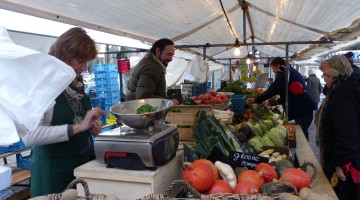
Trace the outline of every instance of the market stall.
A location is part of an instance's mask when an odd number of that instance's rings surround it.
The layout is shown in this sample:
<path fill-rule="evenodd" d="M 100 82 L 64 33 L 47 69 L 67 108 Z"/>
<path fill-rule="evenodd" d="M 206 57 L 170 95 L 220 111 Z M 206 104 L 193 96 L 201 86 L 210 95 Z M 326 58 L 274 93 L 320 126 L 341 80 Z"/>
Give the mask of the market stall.
<path fill-rule="evenodd" d="M 164 193 L 171 182 L 181 178 L 183 162 L 183 151 L 181 146 L 177 152 L 177 156 L 167 164 L 160 167 L 154 171 L 136 171 L 110 168 L 106 168 L 106 164 L 101 164 L 95 160 L 90 162 L 75 169 L 74 173 L 77 178 L 83 178 L 88 182 L 90 191 L 94 193 L 102 193 L 111 195 L 115 195 L 121 199 L 134 199 L 141 198 L 150 194 L 159 193 Z M 312 162 L 316 168 L 317 174 L 311 185 L 311 189 L 315 192 L 321 194 L 326 194 L 335 200 L 338 199 L 335 193 L 326 177 L 309 144 L 303 134 L 300 127 L 296 124 L 296 146 L 295 151 L 300 165 L 305 162 Z"/>

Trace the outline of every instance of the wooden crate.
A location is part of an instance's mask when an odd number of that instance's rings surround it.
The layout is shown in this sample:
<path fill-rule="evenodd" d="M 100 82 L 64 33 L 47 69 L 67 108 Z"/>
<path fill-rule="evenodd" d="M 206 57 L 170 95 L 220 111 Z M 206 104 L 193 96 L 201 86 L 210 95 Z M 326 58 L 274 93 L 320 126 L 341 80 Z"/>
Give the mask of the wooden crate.
<path fill-rule="evenodd" d="M 179 136 L 179 140 L 182 141 L 189 141 L 193 142 L 194 140 L 192 129 L 192 126 L 195 121 L 197 111 L 202 110 L 206 110 L 208 114 L 212 113 L 213 108 L 212 105 L 176 105 L 174 109 L 178 109 L 182 112 L 168 112 L 168 113 L 165 119 L 172 124 L 174 124 L 178 125 Z"/>

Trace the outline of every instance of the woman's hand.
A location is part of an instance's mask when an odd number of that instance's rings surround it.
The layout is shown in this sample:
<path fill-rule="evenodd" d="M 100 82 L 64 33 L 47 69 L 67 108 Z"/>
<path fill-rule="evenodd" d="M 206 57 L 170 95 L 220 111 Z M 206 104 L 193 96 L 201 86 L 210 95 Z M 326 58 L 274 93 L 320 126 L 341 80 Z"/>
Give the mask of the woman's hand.
<path fill-rule="evenodd" d="M 99 120 L 95 120 L 97 121 L 94 121 L 93 125 L 90 129 L 90 131 L 93 136 L 97 136 L 99 134 L 102 127 L 102 125 Z"/>
<path fill-rule="evenodd" d="M 97 107 L 91 110 L 87 111 L 87 112 L 83 121 L 79 124 L 75 124 L 73 127 L 73 131 L 74 135 L 81 132 L 88 130 L 94 126 L 94 123 L 96 123 L 95 127 L 96 125 L 95 134 L 97 130 L 99 125 L 98 126 L 97 121 L 99 124 L 99 118 L 103 115 L 107 113 L 107 112 Z M 100 130 L 101 128 L 101 123 L 100 125 Z"/>

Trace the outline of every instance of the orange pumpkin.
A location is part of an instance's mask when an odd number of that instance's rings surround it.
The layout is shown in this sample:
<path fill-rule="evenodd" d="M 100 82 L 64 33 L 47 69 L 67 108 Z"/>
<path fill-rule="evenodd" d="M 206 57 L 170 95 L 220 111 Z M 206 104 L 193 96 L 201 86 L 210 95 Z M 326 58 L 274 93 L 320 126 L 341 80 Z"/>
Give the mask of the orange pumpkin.
<path fill-rule="evenodd" d="M 235 187 L 233 193 L 236 194 L 246 195 L 251 194 L 259 194 L 259 190 L 257 186 L 252 182 L 248 181 L 241 181 L 243 182 L 239 182 Z"/>
<path fill-rule="evenodd" d="M 267 184 L 267 182 L 271 182 L 275 179 L 278 179 L 278 175 L 274 167 L 267 163 L 261 163 L 257 165 L 254 170 L 260 173 L 262 173 L 262 176 Z"/>
<path fill-rule="evenodd" d="M 286 182 L 290 183 L 296 187 L 299 190 L 304 187 L 306 187 L 310 188 L 311 181 L 311 177 L 305 172 L 302 170 L 298 168 L 288 168 L 284 170 L 281 176 L 281 182 Z"/>
<path fill-rule="evenodd" d="M 182 175 L 183 175 L 183 180 L 187 182 L 198 191 L 200 192 L 204 192 L 208 190 L 212 185 L 214 181 L 214 176 L 213 169 L 206 163 L 200 162 L 196 162 L 198 163 L 193 163 L 185 169 Z"/>
<path fill-rule="evenodd" d="M 197 160 L 196 160 L 192 163 L 202 162 L 208 164 L 213 170 L 214 176 L 214 180 L 220 179 L 219 178 L 219 173 L 218 168 L 214 165 L 215 164 L 210 161 L 211 160 L 203 159 L 199 159 Z"/>
<path fill-rule="evenodd" d="M 209 194 L 221 194 L 228 193 L 232 194 L 233 193 L 233 189 L 231 187 L 226 181 L 222 180 L 215 180 L 213 184 L 209 190 L 206 192 Z"/>
<path fill-rule="evenodd" d="M 238 183 L 248 181 L 255 184 L 257 188 L 258 192 L 260 190 L 261 186 L 265 184 L 265 181 L 263 177 L 259 175 L 259 173 L 257 171 L 253 170 L 245 170 L 239 175 L 238 179 Z"/>

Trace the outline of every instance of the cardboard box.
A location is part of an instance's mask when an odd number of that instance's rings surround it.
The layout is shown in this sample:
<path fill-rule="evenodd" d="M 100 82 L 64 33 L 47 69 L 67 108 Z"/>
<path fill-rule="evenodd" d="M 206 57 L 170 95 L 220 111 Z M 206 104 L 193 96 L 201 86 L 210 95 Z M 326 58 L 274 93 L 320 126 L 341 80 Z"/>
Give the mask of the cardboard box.
<path fill-rule="evenodd" d="M 295 125 L 288 124 L 286 125 L 285 126 L 287 130 L 288 142 L 289 148 L 296 148 L 296 130 Z"/>

